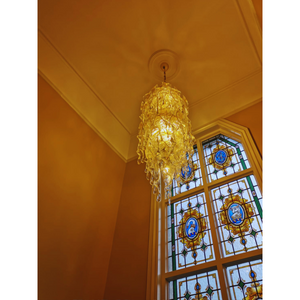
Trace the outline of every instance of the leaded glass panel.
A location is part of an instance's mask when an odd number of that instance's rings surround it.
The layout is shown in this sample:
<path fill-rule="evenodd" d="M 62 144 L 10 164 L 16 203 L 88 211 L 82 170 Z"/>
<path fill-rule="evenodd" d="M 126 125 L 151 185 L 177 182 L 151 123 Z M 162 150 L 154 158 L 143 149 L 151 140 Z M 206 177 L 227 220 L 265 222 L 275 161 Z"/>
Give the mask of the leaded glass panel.
<path fill-rule="evenodd" d="M 180 183 L 179 183 L 175 180 L 173 180 L 172 196 L 174 196 L 183 192 L 185 192 L 199 186 L 203 184 L 202 179 L 200 165 L 199 160 L 199 156 L 197 146 L 196 144 L 194 147 L 194 154 L 192 158 L 193 162 L 191 166 L 188 166 L 188 170 L 186 173 L 183 169 L 180 175 Z"/>
<path fill-rule="evenodd" d="M 262 198 L 255 180 L 254 176 L 251 175 L 220 186 L 212 190 L 211 193 L 214 211 L 216 215 L 217 226 L 220 237 L 220 240 L 224 257 L 253 250 L 262 248 Z"/>
<path fill-rule="evenodd" d="M 211 232 L 206 203 L 204 193 L 200 193 L 198 194 L 176 202 L 168 206 L 168 270 L 172 271 L 207 262 L 215 259 L 212 242 Z"/>
<path fill-rule="evenodd" d="M 222 298 L 219 280 L 217 271 L 212 271 L 208 272 L 204 272 L 192 276 L 180 278 L 180 279 L 169 282 L 169 300 L 180 300 L 178 299 L 187 300 L 221 300 Z"/>
<path fill-rule="evenodd" d="M 262 276 L 262 260 L 253 261 L 232 266 L 227 268 L 227 274 L 231 299 L 234 300 L 252 300 L 263 299 L 263 294 L 262 296 L 263 291 Z"/>
<path fill-rule="evenodd" d="M 246 169 L 250 167 L 249 162 L 242 144 L 230 138 L 221 134 L 207 140 L 202 143 L 203 147 L 204 159 L 209 180 L 211 182 L 218 179 L 241 171 Z"/>

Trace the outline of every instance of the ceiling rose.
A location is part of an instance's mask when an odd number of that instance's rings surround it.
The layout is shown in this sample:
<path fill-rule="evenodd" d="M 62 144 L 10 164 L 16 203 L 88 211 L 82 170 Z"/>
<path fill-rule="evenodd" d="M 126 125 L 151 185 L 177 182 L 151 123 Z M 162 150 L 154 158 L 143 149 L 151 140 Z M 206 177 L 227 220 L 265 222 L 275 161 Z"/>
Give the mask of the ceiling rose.
<path fill-rule="evenodd" d="M 167 71 L 168 79 L 169 81 L 173 79 L 177 76 L 180 71 L 180 62 L 177 54 L 170 50 L 164 49 L 157 51 L 153 53 L 149 60 L 148 64 L 148 68 L 151 75 L 156 79 L 162 80 L 162 73 L 161 64 L 166 63 L 169 67 Z"/>

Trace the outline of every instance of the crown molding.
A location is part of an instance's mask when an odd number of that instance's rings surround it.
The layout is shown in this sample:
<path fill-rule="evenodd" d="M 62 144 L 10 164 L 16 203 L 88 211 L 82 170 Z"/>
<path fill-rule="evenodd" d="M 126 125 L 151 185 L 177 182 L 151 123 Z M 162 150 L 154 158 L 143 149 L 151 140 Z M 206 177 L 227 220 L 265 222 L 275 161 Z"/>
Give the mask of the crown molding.
<path fill-rule="evenodd" d="M 39 51 L 38 60 L 38 72 L 81 117 L 125 162 L 127 161 L 131 135 L 128 131 L 112 113 L 93 91 L 57 50 L 53 46 L 40 30 L 38 36 L 38 47 Z"/>
<path fill-rule="evenodd" d="M 243 19 L 243 23 L 249 39 L 252 45 L 255 52 L 260 65 L 262 65 L 262 31 L 252 0 L 235 0 L 236 5 L 238 10 L 239 10 L 241 18 Z"/>
<path fill-rule="evenodd" d="M 195 101 L 188 106 L 191 108 L 193 108 L 201 103 L 206 101 L 226 91 L 227 90 L 231 89 L 240 84 L 244 81 L 246 81 L 252 77 L 256 75 L 261 75 L 262 73 L 262 69 L 260 68 L 255 71 L 236 81 L 231 83 L 216 91 L 196 101 Z"/>

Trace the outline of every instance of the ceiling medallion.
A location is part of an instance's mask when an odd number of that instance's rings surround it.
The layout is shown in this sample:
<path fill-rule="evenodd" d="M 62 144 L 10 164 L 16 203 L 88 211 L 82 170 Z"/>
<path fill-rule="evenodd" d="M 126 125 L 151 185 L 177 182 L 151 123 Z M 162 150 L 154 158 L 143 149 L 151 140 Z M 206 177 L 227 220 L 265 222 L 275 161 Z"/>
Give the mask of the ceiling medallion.
<path fill-rule="evenodd" d="M 149 71 L 153 78 L 160 80 L 161 80 L 163 71 L 162 69 L 162 65 L 164 64 L 168 66 L 167 73 L 168 71 L 168 80 L 172 80 L 179 74 L 180 70 L 180 63 L 178 55 L 172 51 L 164 49 L 157 51 L 150 57 L 148 64 L 148 67 Z"/>
<path fill-rule="evenodd" d="M 195 139 L 191 133 L 191 122 L 188 116 L 188 102 L 181 92 L 166 82 L 166 71 L 172 70 L 172 66 L 167 62 L 162 61 L 157 69 L 164 71 L 164 82 L 160 85 L 156 85 L 150 92 L 145 95 L 141 105 L 141 121 L 139 125 L 139 132 L 137 137 L 139 141 L 137 150 L 138 158 L 138 164 L 146 162 L 146 167 L 145 171 L 158 201 L 161 201 L 161 180 L 164 181 L 166 198 L 170 201 L 173 178 L 180 184 L 182 171 L 188 174 L 189 166 L 193 166 L 192 161 L 192 157 L 194 153 L 193 145 L 195 144 Z"/>

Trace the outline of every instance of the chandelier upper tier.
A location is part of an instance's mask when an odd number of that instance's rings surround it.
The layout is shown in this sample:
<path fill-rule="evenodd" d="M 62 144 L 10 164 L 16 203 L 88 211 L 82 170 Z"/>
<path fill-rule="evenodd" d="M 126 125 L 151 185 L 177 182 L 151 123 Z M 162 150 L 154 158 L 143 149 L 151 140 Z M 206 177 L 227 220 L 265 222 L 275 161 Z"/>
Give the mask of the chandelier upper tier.
<path fill-rule="evenodd" d="M 138 146 L 137 150 L 138 158 L 138 164 L 146 162 L 145 174 L 153 187 L 153 191 L 158 201 L 161 201 L 161 181 L 164 181 L 165 197 L 170 200 L 173 180 L 180 182 L 180 174 L 188 171 L 188 166 L 192 165 L 192 157 L 194 153 L 193 147 L 195 140 L 191 132 L 191 122 L 188 116 L 188 102 L 181 92 L 170 84 L 166 82 L 166 72 L 169 67 L 167 63 L 162 63 L 161 68 L 164 72 L 164 81 L 161 85 L 157 85 L 149 92 L 144 96 L 141 106 L 141 111 L 138 137 Z"/>

